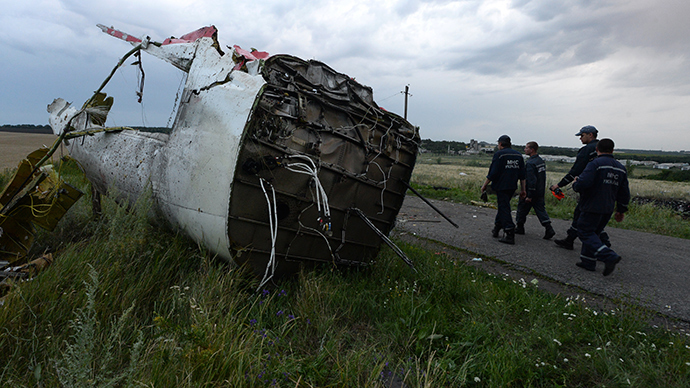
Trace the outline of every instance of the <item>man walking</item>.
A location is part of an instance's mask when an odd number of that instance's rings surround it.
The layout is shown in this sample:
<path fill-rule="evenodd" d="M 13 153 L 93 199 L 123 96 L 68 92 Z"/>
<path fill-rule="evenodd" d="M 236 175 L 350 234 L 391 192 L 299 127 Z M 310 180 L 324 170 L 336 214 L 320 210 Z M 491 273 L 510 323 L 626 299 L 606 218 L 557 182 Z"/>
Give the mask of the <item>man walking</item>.
<path fill-rule="evenodd" d="M 578 151 L 575 162 L 569 172 L 563 177 L 559 183 L 555 184 L 550 187 L 551 191 L 564 187 L 573 182 L 576 177 L 580 175 L 590 161 L 597 157 L 596 149 L 598 130 L 593 126 L 588 125 L 581 128 L 576 135 L 580 137 L 580 141 L 585 145 Z M 566 249 L 573 250 L 573 244 L 578 235 L 577 222 L 580 212 L 579 201 L 574 210 L 573 219 L 571 226 L 567 231 L 567 236 L 563 239 L 557 239 L 553 241 L 559 246 Z M 603 238 L 608 242 L 608 237 Z"/>
<path fill-rule="evenodd" d="M 497 205 L 498 211 L 495 219 L 495 223 L 492 233 L 493 237 L 497 237 L 502 228 L 504 231 L 504 235 L 499 241 L 503 243 L 514 244 L 515 228 L 511 213 L 510 202 L 517 188 L 517 181 L 520 180 L 521 191 L 520 196 L 521 198 L 525 197 L 525 167 L 524 160 L 521 154 L 511 148 L 511 141 L 510 137 L 506 135 L 501 135 L 498 140 L 498 147 L 499 151 L 494 154 L 487 178 L 481 188 L 481 192 L 484 193 L 489 183 L 497 196 Z"/>
<path fill-rule="evenodd" d="M 546 168 L 545 163 L 538 153 L 539 146 L 536 142 L 532 141 L 527 143 L 524 149 L 525 154 L 530 157 L 525 164 L 526 170 L 526 197 L 520 199 L 517 208 L 516 222 L 517 226 L 515 232 L 517 234 L 525 235 L 524 224 L 527 216 L 533 207 L 541 224 L 545 229 L 545 233 L 542 239 L 549 239 L 556 235 L 546 210 L 544 197 L 546 181 Z"/>
<path fill-rule="evenodd" d="M 610 275 L 621 258 L 600 239 L 600 234 L 610 219 L 615 208 L 616 211 L 614 218 L 617 222 L 621 222 L 627 209 L 630 198 L 630 194 L 626 170 L 624 166 L 613 158 L 614 142 L 610 139 L 603 139 L 598 142 L 596 150 L 598 157 L 588 164 L 582 173 L 573 181 L 573 189 L 581 195 L 579 204 L 580 212 L 577 222 L 578 235 L 582 243 L 580 261 L 575 265 L 590 271 L 595 271 L 597 261 L 605 262 L 604 276 Z"/>

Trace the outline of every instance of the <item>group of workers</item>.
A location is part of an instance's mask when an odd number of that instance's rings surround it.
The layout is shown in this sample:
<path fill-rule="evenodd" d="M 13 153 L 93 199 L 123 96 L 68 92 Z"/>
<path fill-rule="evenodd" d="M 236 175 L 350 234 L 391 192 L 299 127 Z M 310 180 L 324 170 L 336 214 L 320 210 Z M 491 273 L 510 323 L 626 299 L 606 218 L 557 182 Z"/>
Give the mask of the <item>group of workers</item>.
<path fill-rule="evenodd" d="M 579 238 L 582 243 L 580 261 L 575 265 L 589 271 L 595 271 L 598 260 L 604 263 L 603 276 L 610 275 L 621 258 L 612 248 L 608 235 L 604 229 L 613 214 L 615 221 L 622 221 L 630 200 L 630 194 L 626 168 L 613 158 L 614 142 L 610 139 L 597 140 L 598 130 L 593 126 L 589 125 L 581 128 L 577 134 L 583 144 L 570 171 L 556 184 L 549 186 L 550 190 L 555 192 L 570 184 L 579 197 L 573 216 L 573 221 L 564 238 L 554 240 L 556 245 L 573 251 L 575 238 Z M 545 207 L 546 171 L 545 161 L 538 155 L 538 144 L 532 140 L 525 145 L 524 152 L 528 157 L 526 162 L 522 155 L 512 148 L 510 136 L 503 135 L 498 138 L 498 151 L 494 153 L 487 177 L 481 189 L 483 195 L 490 184 L 497 197 L 497 213 L 492 231 L 493 237 L 498 238 L 502 229 L 504 234 L 499 241 L 508 244 L 515 244 L 515 234 L 525 234 L 524 226 L 527 215 L 533 207 L 541 225 L 545 228 L 544 239 L 550 239 L 556 235 Z M 518 187 L 519 181 L 520 190 L 515 223 L 512 218 L 510 202 Z"/>

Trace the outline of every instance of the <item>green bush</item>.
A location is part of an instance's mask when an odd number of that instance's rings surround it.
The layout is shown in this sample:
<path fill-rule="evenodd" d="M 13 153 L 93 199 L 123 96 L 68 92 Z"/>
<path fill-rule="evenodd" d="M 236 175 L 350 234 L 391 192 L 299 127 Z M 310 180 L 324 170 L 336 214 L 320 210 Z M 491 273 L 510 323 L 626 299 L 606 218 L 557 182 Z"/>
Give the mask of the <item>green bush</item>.
<path fill-rule="evenodd" d="M 659 180 L 681 182 L 685 182 L 690 181 L 690 170 L 685 170 L 672 169 L 668 170 L 662 170 L 656 174 L 651 174 L 644 177 L 644 179 Z"/>

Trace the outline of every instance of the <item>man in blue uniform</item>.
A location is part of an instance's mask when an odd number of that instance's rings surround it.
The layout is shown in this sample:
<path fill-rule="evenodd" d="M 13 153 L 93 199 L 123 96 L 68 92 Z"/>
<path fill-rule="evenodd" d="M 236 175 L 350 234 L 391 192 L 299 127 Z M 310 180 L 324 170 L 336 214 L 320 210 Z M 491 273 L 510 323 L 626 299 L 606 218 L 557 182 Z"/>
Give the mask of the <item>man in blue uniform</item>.
<path fill-rule="evenodd" d="M 487 178 L 480 190 L 484 193 L 489 183 L 497 196 L 497 207 L 498 209 L 492 234 L 494 237 L 498 237 L 499 231 L 504 229 L 504 235 L 499 241 L 503 243 L 514 244 L 515 228 L 511 213 L 510 202 L 517 188 L 517 181 L 520 180 L 521 191 L 520 195 L 521 199 L 525 197 L 525 166 L 523 157 L 519 152 L 511 148 L 511 141 L 510 137 L 506 135 L 501 135 L 498 140 L 498 147 L 499 151 L 494 154 Z"/>
<path fill-rule="evenodd" d="M 544 239 L 550 239 L 555 235 L 555 231 L 551 225 L 551 221 L 546 211 L 544 197 L 546 181 L 546 166 L 544 161 L 538 154 L 538 144 L 533 141 L 527 143 L 524 149 L 525 154 L 530 157 L 525 164 L 526 170 L 526 197 L 520 199 L 517 209 L 516 221 L 517 225 L 515 233 L 523 235 L 525 233 L 524 226 L 527 216 L 533 207 L 541 224 L 545 229 Z"/>
<path fill-rule="evenodd" d="M 576 177 L 580 175 L 590 161 L 597 157 L 596 148 L 598 141 L 597 136 L 599 131 L 593 126 L 589 125 L 581 128 L 576 135 L 580 137 L 580 140 L 584 146 L 580 148 L 577 154 L 575 162 L 569 172 L 563 177 L 559 183 L 555 184 L 550 187 L 551 191 L 564 187 L 573 182 Z M 553 241 L 559 246 L 573 251 L 573 244 L 578 235 L 577 226 L 577 222 L 580 212 L 579 201 L 574 211 L 572 224 L 567 231 L 567 236 L 563 239 L 557 239 Z M 603 239 L 608 243 L 608 237 L 604 234 Z"/>
<path fill-rule="evenodd" d="M 607 276 L 612 273 L 621 258 L 600 239 L 600 234 L 616 209 L 614 218 L 617 222 L 621 222 L 627 209 L 630 198 L 630 194 L 626 170 L 624 166 L 613 158 L 614 142 L 610 139 L 603 139 L 597 143 L 597 150 L 598 157 L 589 163 L 581 174 L 573 181 L 573 189 L 581 195 L 579 204 L 580 208 L 580 214 L 577 221 L 578 236 L 582 243 L 580 261 L 575 265 L 590 271 L 595 271 L 596 261 L 602 261 L 605 265 L 603 275 Z"/>

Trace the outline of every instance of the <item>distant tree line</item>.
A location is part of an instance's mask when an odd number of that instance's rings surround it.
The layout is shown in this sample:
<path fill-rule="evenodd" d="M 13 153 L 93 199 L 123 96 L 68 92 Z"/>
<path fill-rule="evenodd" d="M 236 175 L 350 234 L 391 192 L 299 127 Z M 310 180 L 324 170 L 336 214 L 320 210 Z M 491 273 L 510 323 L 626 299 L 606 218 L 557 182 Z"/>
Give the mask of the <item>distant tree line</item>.
<path fill-rule="evenodd" d="M 467 144 L 463 142 L 440 140 L 442 141 L 436 141 L 429 139 L 422 139 L 421 146 L 422 148 L 431 153 L 445 154 L 448 153 L 448 150 L 461 151 L 465 151 L 467 148 Z"/>
<path fill-rule="evenodd" d="M 633 152 L 616 152 L 615 157 L 618 159 L 627 159 L 641 161 L 655 161 L 661 163 L 690 163 L 690 154 L 675 152 L 655 151 L 658 153 L 640 153 L 636 150 Z"/>
<path fill-rule="evenodd" d="M 455 141 L 449 141 L 443 140 L 437 141 L 429 139 L 423 139 L 421 145 L 422 148 L 431 153 L 442 154 L 447 154 L 449 150 L 456 151 L 466 151 L 467 149 L 468 143 Z M 539 152 L 543 154 L 556 155 L 575 156 L 577 153 L 577 149 L 560 147 L 540 146 Z M 523 151 L 525 145 L 519 145 L 513 144 L 512 148 L 521 152 Z"/>
<path fill-rule="evenodd" d="M 690 153 L 673 151 L 647 150 L 625 150 L 617 150 L 615 155 L 617 159 L 627 159 L 641 161 L 655 161 L 659 163 L 690 163 Z M 449 141 L 443 140 L 437 141 L 429 139 L 423 139 L 420 146 L 428 152 L 438 154 L 447 154 L 449 150 L 457 152 L 467 150 L 468 143 L 455 141 Z M 580 147 L 574 148 L 540 145 L 539 149 L 539 153 L 545 155 L 555 155 L 575 157 Z M 513 144 L 512 148 L 520 152 L 524 150 L 524 145 Z"/>
<path fill-rule="evenodd" d="M 0 131 L 9 132 L 24 133 L 53 134 L 51 127 L 48 125 L 39 125 L 23 124 L 21 125 L 4 125 L 0 126 Z"/>

